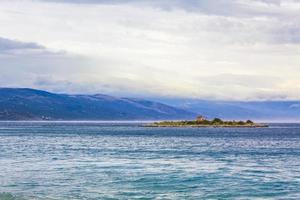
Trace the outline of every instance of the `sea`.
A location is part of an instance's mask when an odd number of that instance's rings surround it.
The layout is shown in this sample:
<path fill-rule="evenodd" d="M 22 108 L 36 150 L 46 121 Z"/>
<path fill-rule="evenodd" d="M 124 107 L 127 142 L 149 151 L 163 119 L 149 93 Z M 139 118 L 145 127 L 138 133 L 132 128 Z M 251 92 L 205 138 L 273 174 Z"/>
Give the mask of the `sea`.
<path fill-rule="evenodd" d="M 0 200 L 88 200 L 141 199 L 146 200 L 159 199 L 163 200 L 232 199 L 300 199 L 300 124 L 272 124 L 267 128 L 174 128 L 142 127 L 143 122 L 107 122 L 95 121 L 93 122 L 0 122 Z"/>

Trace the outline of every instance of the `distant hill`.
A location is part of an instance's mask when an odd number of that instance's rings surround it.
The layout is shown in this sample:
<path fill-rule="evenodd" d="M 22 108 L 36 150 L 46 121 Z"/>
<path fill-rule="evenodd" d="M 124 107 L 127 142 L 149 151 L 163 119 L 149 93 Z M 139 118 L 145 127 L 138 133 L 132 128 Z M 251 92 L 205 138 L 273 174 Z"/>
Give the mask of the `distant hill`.
<path fill-rule="evenodd" d="M 173 106 L 207 116 L 208 118 L 212 118 L 216 117 L 224 119 L 238 119 L 245 120 L 249 119 L 265 121 L 300 121 L 300 101 L 241 101 L 209 101 L 205 100 L 185 99 L 156 99 L 157 101 Z"/>
<path fill-rule="evenodd" d="M 119 98 L 100 94 L 92 95 L 79 95 L 57 94 L 44 91 L 24 88 L 0 88 L 0 120 L 144 120 L 167 119 L 192 119 L 197 115 L 192 112 L 187 111 L 156 102 L 139 99 L 129 98 Z"/>

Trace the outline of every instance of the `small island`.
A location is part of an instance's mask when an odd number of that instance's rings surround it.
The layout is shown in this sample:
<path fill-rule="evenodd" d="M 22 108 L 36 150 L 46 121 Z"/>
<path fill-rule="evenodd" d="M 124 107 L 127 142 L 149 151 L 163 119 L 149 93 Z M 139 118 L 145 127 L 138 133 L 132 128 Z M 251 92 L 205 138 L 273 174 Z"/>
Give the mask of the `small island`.
<path fill-rule="evenodd" d="M 212 127 L 219 128 L 217 127 L 232 128 L 259 128 L 268 127 L 268 125 L 266 124 L 262 124 L 254 123 L 254 122 L 250 120 L 244 121 L 224 121 L 218 118 L 214 118 L 213 120 L 208 120 L 203 116 L 199 116 L 195 119 L 197 120 L 187 121 L 188 120 L 182 121 L 166 121 L 156 122 L 148 124 L 142 125 L 145 127 Z"/>

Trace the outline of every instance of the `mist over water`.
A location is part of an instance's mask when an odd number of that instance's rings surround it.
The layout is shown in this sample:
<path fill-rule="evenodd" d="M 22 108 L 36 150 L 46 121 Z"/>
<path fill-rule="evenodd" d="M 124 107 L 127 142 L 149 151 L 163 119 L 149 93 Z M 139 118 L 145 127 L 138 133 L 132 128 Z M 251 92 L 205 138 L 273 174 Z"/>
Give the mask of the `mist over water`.
<path fill-rule="evenodd" d="M 68 199 L 193 199 L 300 199 L 300 124 L 273 124 L 268 128 L 175 128 L 150 128 L 140 127 L 139 123 L 67 122 L 0 122 L 0 199 L 52 199 L 59 200 Z"/>

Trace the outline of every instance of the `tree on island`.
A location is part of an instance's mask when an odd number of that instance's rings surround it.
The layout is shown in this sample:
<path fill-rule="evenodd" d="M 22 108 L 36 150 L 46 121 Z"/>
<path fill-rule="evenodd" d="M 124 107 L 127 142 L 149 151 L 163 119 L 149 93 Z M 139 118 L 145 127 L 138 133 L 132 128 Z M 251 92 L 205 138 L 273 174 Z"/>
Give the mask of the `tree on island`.
<path fill-rule="evenodd" d="M 214 118 L 212 122 L 214 124 L 218 123 L 222 123 L 223 121 L 219 118 Z"/>
<path fill-rule="evenodd" d="M 240 125 L 244 125 L 247 124 L 243 121 L 238 121 L 237 124 Z"/>

